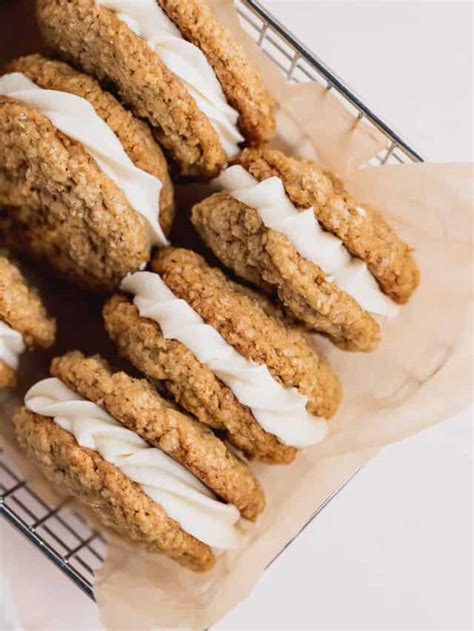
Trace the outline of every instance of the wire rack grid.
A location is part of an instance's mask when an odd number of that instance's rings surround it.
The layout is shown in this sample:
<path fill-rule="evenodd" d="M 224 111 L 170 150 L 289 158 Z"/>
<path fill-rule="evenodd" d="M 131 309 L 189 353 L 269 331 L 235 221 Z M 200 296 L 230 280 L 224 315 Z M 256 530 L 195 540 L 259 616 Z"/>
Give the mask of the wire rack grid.
<path fill-rule="evenodd" d="M 34 544 L 90 597 L 94 598 L 93 591 L 94 575 L 104 561 L 106 550 L 106 542 L 100 533 L 91 529 L 84 519 L 68 507 L 68 499 L 58 503 L 47 503 L 39 497 L 2 453 L 0 457 L 0 514 Z M 361 121 L 378 129 L 387 140 L 385 147 L 369 164 L 406 163 L 421 161 L 421 156 L 364 104 L 344 82 L 313 53 L 299 41 L 256 0 L 235 0 L 243 27 L 265 53 L 280 69 L 288 80 L 295 83 L 313 81 L 334 92 L 347 109 Z M 337 493 L 333 493 L 314 513 L 302 529 L 306 527 Z"/>

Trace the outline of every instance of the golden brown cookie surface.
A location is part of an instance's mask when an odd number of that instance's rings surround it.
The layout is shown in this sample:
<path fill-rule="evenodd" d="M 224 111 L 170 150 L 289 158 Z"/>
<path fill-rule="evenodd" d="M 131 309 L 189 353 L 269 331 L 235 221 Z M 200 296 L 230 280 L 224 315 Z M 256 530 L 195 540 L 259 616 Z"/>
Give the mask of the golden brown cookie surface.
<path fill-rule="evenodd" d="M 70 493 L 92 507 L 97 516 L 107 525 L 115 529 L 122 535 L 154 552 L 165 553 L 182 565 L 196 571 L 205 571 L 211 569 L 214 563 L 214 555 L 209 547 L 181 529 L 177 522 L 169 518 L 163 508 L 146 496 L 138 484 L 133 482 L 114 466 L 108 463 L 95 451 L 79 446 L 73 436 L 58 426 L 52 419 L 35 414 L 23 407 L 17 410 L 13 419 L 17 440 L 30 457 L 37 463 L 42 471 L 57 487 Z"/>
<path fill-rule="evenodd" d="M 42 115 L 35 110 L 15 101 L 0 96 L 0 204 L 5 207 L 5 213 L 1 217 L 0 227 L 8 244 L 29 255 L 46 261 L 63 275 L 87 288 L 98 289 L 114 288 L 125 274 L 136 269 L 148 259 L 148 240 L 143 223 L 126 199 L 122 191 L 104 174 L 79 142 L 70 139 L 59 131 Z"/>
<path fill-rule="evenodd" d="M 124 372 L 112 373 L 106 363 L 98 357 L 84 357 L 80 352 L 72 352 L 53 360 L 51 373 L 77 393 L 100 406 L 129 429 L 135 432 L 152 445 L 162 450 L 185 467 L 226 502 L 235 505 L 244 517 L 254 520 L 264 507 L 264 497 L 261 487 L 246 464 L 226 448 L 224 443 L 207 428 L 165 402 L 147 381 L 134 379 Z"/>
<path fill-rule="evenodd" d="M 81 143 L 65 135 L 37 110 L 8 97 L 0 97 L 0 203 L 6 208 L 0 216 L 0 227 L 10 245 L 32 256 L 46 261 L 62 275 L 87 288 L 102 290 L 115 288 L 125 274 L 138 268 L 149 258 L 149 239 L 144 218 L 133 208 L 122 190 L 99 166 Z M 160 201 L 161 211 L 157 204 L 156 212 L 165 231 L 170 229 L 174 213 L 173 190 L 164 157 L 146 124 L 136 119 L 111 96 L 103 91 L 96 81 L 60 62 L 49 60 L 39 55 L 31 55 L 10 62 L 5 71 L 22 73 L 41 88 L 70 93 L 85 99 L 94 107 L 95 112 L 115 134 L 128 156 L 139 169 L 154 176 L 162 182 Z"/>
<path fill-rule="evenodd" d="M 98 5 L 92 0 L 38 0 L 37 5 L 39 23 L 46 41 L 66 58 L 103 81 L 113 84 L 124 100 L 136 115 L 149 121 L 156 136 L 174 162 L 180 174 L 187 176 L 211 177 L 219 172 L 227 159 L 218 135 L 207 116 L 201 111 L 182 80 L 170 71 L 151 48 L 109 9 Z M 239 111 L 241 128 L 248 142 L 257 142 L 273 135 L 274 123 L 270 100 L 257 73 L 251 66 L 240 46 L 236 44 L 227 29 L 217 23 L 205 3 L 195 1 L 188 3 L 162 2 L 162 7 L 176 24 L 185 38 L 202 49 L 218 78 L 229 101 Z"/>
<path fill-rule="evenodd" d="M 201 49 L 214 69 L 229 103 L 239 112 L 239 126 L 248 143 L 254 145 L 270 140 L 275 135 L 275 123 L 272 100 L 265 88 L 261 76 L 251 64 L 245 52 L 228 29 L 217 21 L 205 0 L 157 0 L 167 14 L 178 27 L 183 36 Z"/>
<path fill-rule="evenodd" d="M 28 284 L 18 267 L 4 256 L 0 255 L 0 320 L 2 320 L 12 328 L 22 334 L 24 340 L 27 346 L 47 348 L 53 343 L 55 334 L 55 322 L 48 315 L 38 292 Z"/>
<path fill-rule="evenodd" d="M 223 431 L 232 443 L 249 456 L 258 458 L 265 461 L 284 464 L 292 462 L 296 454 L 296 449 L 281 444 L 276 437 L 264 431 L 256 421 L 250 409 L 240 404 L 236 397 L 214 373 L 197 359 L 194 354 L 178 341 L 165 339 L 158 324 L 152 320 L 141 317 L 137 309 L 129 297 L 121 294 L 116 294 L 106 302 L 103 312 L 106 330 L 111 338 L 116 344 L 121 355 L 127 358 L 150 379 L 162 383 L 181 406 L 190 412 L 203 423 L 217 430 Z"/>
<path fill-rule="evenodd" d="M 8 365 L 4 361 L 0 360 L 0 390 L 4 388 L 13 387 L 16 383 L 16 372 Z"/>
<path fill-rule="evenodd" d="M 303 322 L 308 329 L 321 333 L 344 350 L 371 352 L 377 345 L 380 337 L 380 325 L 351 293 L 341 288 L 330 274 L 314 261 L 302 255 L 287 235 L 265 224 L 258 210 L 238 200 L 234 195 L 223 192 L 212 195 L 195 206 L 192 212 L 192 222 L 203 239 L 221 261 L 241 277 L 273 294 L 277 295 L 288 314 Z M 279 179 L 289 200 L 296 209 L 313 209 L 315 218 L 324 230 L 338 237 L 340 246 L 359 263 L 364 262 L 365 284 L 372 283 L 374 294 L 380 289 L 380 297 L 386 301 L 389 312 L 396 309 L 389 306 L 390 301 L 405 303 L 419 284 L 419 272 L 408 245 L 401 241 L 379 212 L 369 207 L 359 207 L 345 190 L 342 184 L 313 161 L 289 157 L 279 151 L 266 148 L 246 148 L 234 162 L 259 182 L 275 177 Z"/>
<path fill-rule="evenodd" d="M 270 292 L 275 292 L 286 309 L 310 329 L 322 333 L 345 350 L 370 351 L 378 344 L 380 333 L 379 325 L 356 301 L 334 283 L 327 280 L 326 275 L 320 267 L 300 255 L 285 235 L 267 228 L 256 210 L 247 206 L 224 193 L 215 193 L 195 206 L 192 212 L 192 221 L 201 237 L 219 259 L 239 276 Z"/>
<path fill-rule="evenodd" d="M 331 232 L 341 239 L 350 253 L 366 262 L 370 270 L 384 292 L 398 303 L 405 303 L 419 284 L 419 272 L 410 247 L 401 240 L 379 212 L 369 206 L 364 205 L 362 211 L 344 188 L 342 183 L 328 174 L 314 161 L 289 157 L 278 150 L 264 149 L 245 149 L 236 161 L 260 181 L 275 175 L 281 178 L 287 194 L 291 201 L 299 208 L 313 208 L 317 219 L 325 229 Z"/>
<path fill-rule="evenodd" d="M 9 62 L 3 69 L 3 73 L 21 72 L 41 88 L 71 93 L 87 100 L 93 106 L 96 113 L 117 136 L 128 156 L 137 167 L 152 175 L 163 183 L 160 199 L 159 220 L 164 232 L 169 234 L 174 216 L 174 200 L 173 189 L 165 157 L 154 139 L 148 126 L 122 107 L 110 93 L 104 91 L 94 79 L 83 73 L 77 71 L 67 64 L 46 58 L 38 54 L 32 54 Z"/>
<path fill-rule="evenodd" d="M 269 314 L 247 290 L 240 291 L 219 271 L 208 266 L 200 256 L 188 250 L 168 248 L 153 259 L 152 266 L 176 296 L 183 299 L 232 346 L 243 356 L 261 365 L 265 364 L 275 379 L 285 387 L 294 387 L 308 398 L 307 410 L 316 415 L 330 417 L 338 406 L 341 394 L 338 380 L 325 360 L 318 356 L 302 334 Z M 115 295 L 104 307 L 104 319 L 109 334 L 119 346 L 119 350 L 148 376 L 163 383 L 181 405 L 193 413 L 203 422 L 213 427 L 225 430 L 230 440 L 247 454 L 269 462 L 290 462 L 295 456 L 295 449 L 282 443 L 258 424 L 249 408 L 241 404 L 230 389 L 188 349 L 178 341 L 165 339 L 158 324 L 139 315 L 138 311 L 127 296 Z"/>
<path fill-rule="evenodd" d="M 180 248 L 167 248 L 156 254 L 151 263 L 152 269 L 157 272 L 176 296 L 183 299 L 234 348 L 243 356 L 258 364 L 267 366 L 271 374 L 286 388 L 295 387 L 308 398 L 308 410 L 315 415 L 330 418 L 335 412 L 339 404 L 341 395 L 339 382 L 326 360 L 317 354 L 300 332 L 269 316 L 255 299 L 246 293 L 238 290 L 238 285 L 230 282 L 220 270 L 210 267 L 202 257 L 193 251 Z"/>

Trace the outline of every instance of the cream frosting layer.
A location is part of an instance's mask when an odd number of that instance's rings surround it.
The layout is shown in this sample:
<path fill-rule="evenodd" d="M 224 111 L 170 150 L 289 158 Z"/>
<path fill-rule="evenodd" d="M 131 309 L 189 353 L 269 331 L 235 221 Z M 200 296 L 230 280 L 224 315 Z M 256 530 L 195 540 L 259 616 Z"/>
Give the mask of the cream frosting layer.
<path fill-rule="evenodd" d="M 111 179 L 124 194 L 130 204 L 143 220 L 151 245 L 167 245 L 168 243 L 159 223 L 160 196 L 162 183 L 155 177 L 135 166 L 125 151 L 120 141 L 113 131 L 98 115 L 89 101 L 71 93 L 41 88 L 22 73 L 14 72 L 0 77 L 0 94 L 19 101 L 37 110 L 44 116 L 61 132 L 80 143 L 97 164 L 101 171 Z"/>
<path fill-rule="evenodd" d="M 177 340 L 193 352 L 199 361 L 206 365 L 227 385 L 242 404 L 249 407 L 258 423 L 267 431 L 277 436 L 283 444 L 298 447 L 304 447 L 320 442 L 327 434 L 327 424 L 325 420 L 310 414 L 306 409 L 307 398 L 298 392 L 297 388 L 285 388 L 272 376 L 266 365 L 260 365 L 242 356 L 211 326 L 205 323 L 198 313 L 185 301 L 177 297 L 157 274 L 149 272 L 137 272 L 126 276 L 120 287 L 133 295 L 133 301 L 142 317 L 150 318 L 158 323 L 165 338 Z"/>
<path fill-rule="evenodd" d="M 282 181 L 279 177 L 274 176 L 260 182 L 240 165 L 234 165 L 223 171 L 214 181 L 214 185 L 234 198 L 257 211 L 266 227 L 284 234 L 300 254 L 305 258 L 317 264 L 326 274 L 329 281 L 334 282 L 351 296 L 366 310 L 374 314 L 390 317 L 397 315 L 398 307 L 391 299 L 382 292 L 364 261 L 352 256 L 338 237 L 322 229 L 315 216 L 312 208 L 297 209 L 286 194 Z M 360 214 L 365 212 L 361 207 Z"/>
<path fill-rule="evenodd" d="M 4 322 L 0 320 L 0 360 L 14 370 L 18 369 L 20 355 L 24 352 L 25 346 L 22 335 L 17 331 Z"/>
<path fill-rule="evenodd" d="M 235 506 L 219 502 L 210 490 L 185 468 L 160 450 L 153 447 L 132 431 L 124 427 L 99 406 L 85 399 L 70 389 L 59 379 L 49 378 L 36 383 L 25 395 L 25 405 L 30 411 L 52 418 L 57 425 L 74 436 L 80 446 L 96 451 L 108 462 L 115 466 L 134 482 L 138 483 L 146 495 L 163 507 L 169 517 L 177 521 L 182 529 L 208 545 L 221 549 L 237 548 L 242 542 L 242 534 L 237 524 L 241 514 Z"/>
<path fill-rule="evenodd" d="M 96 0 L 96 4 L 112 10 L 133 32 L 144 40 L 170 70 L 183 81 L 198 107 L 208 118 L 219 137 L 228 160 L 234 158 L 240 151 L 238 144 L 244 140 L 237 127 L 239 113 L 228 104 L 225 95 L 212 67 L 203 53 L 198 47 L 184 39 L 177 27 L 161 8 L 156 0 Z"/>

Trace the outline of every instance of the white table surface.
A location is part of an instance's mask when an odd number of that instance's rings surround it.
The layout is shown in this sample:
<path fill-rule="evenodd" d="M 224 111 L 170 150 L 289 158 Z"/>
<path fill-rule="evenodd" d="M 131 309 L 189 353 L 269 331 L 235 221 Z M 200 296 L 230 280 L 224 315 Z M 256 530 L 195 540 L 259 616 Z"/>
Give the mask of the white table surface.
<path fill-rule="evenodd" d="M 263 576 L 252 595 L 214 628 L 223 630 L 304 629 L 472 629 L 471 593 L 472 525 L 472 409 L 409 440 L 387 448 L 348 485 Z M 265 0 L 265 4 L 342 77 L 430 161 L 472 160 L 472 5 L 468 2 L 337 2 Z M 101 629 L 94 605 L 47 560 L 8 525 L 0 523 L 1 563 L 10 585 L 0 584 L 3 604 L 11 593 L 18 612 L 0 611 L 0 628 L 54 631 Z"/>

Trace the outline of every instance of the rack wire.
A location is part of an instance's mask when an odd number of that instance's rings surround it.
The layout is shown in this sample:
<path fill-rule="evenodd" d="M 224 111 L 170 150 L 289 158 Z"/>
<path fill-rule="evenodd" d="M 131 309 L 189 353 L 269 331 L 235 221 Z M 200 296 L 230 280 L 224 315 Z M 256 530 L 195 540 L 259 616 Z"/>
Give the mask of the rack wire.
<path fill-rule="evenodd" d="M 0 514 L 32 542 L 53 562 L 59 567 L 89 596 L 93 598 L 93 584 L 95 572 L 99 569 L 105 559 L 106 543 L 102 535 L 91 529 L 82 516 L 68 508 L 69 499 L 63 500 L 58 503 L 46 502 L 37 495 L 12 464 L 7 461 L 5 454 L 0 456 Z"/>
<path fill-rule="evenodd" d="M 101 534 L 91 529 L 81 516 L 71 510 L 67 499 L 57 503 L 43 501 L 34 491 L 4 454 L 0 454 L 0 514 L 43 552 L 46 556 L 69 576 L 80 589 L 93 599 L 94 575 L 103 563 L 106 551 L 106 542 Z M 369 164 L 402 164 L 422 161 L 422 157 L 380 118 L 320 59 L 297 39 L 256 0 L 235 0 L 243 27 L 265 53 L 280 69 L 289 81 L 296 83 L 312 81 L 332 90 L 347 109 L 356 116 L 357 120 L 374 127 L 386 138 L 386 146 Z M 339 490 L 328 498 L 314 513 L 302 529 L 303 530 L 346 484 L 348 480 Z"/>
<path fill-rule="evenodd" d="M 333 91 L 349 112 L 355 115 L 358 121 L 362 121 L 380 131 L 387 140 L 387 145 L 369 164 L 382 165 L 388 163 L 400 164 L 424 161 L 422 157 L 395 131 L 367 106 L 343 80 L 312 51 L 293 35 L 266 9 L 256 0 L 236 0 L 235 4 L 244 28 L 268 57 L 276 64 L 291 83 L 314 82 L 320 84 L 329 91 Z"/>

